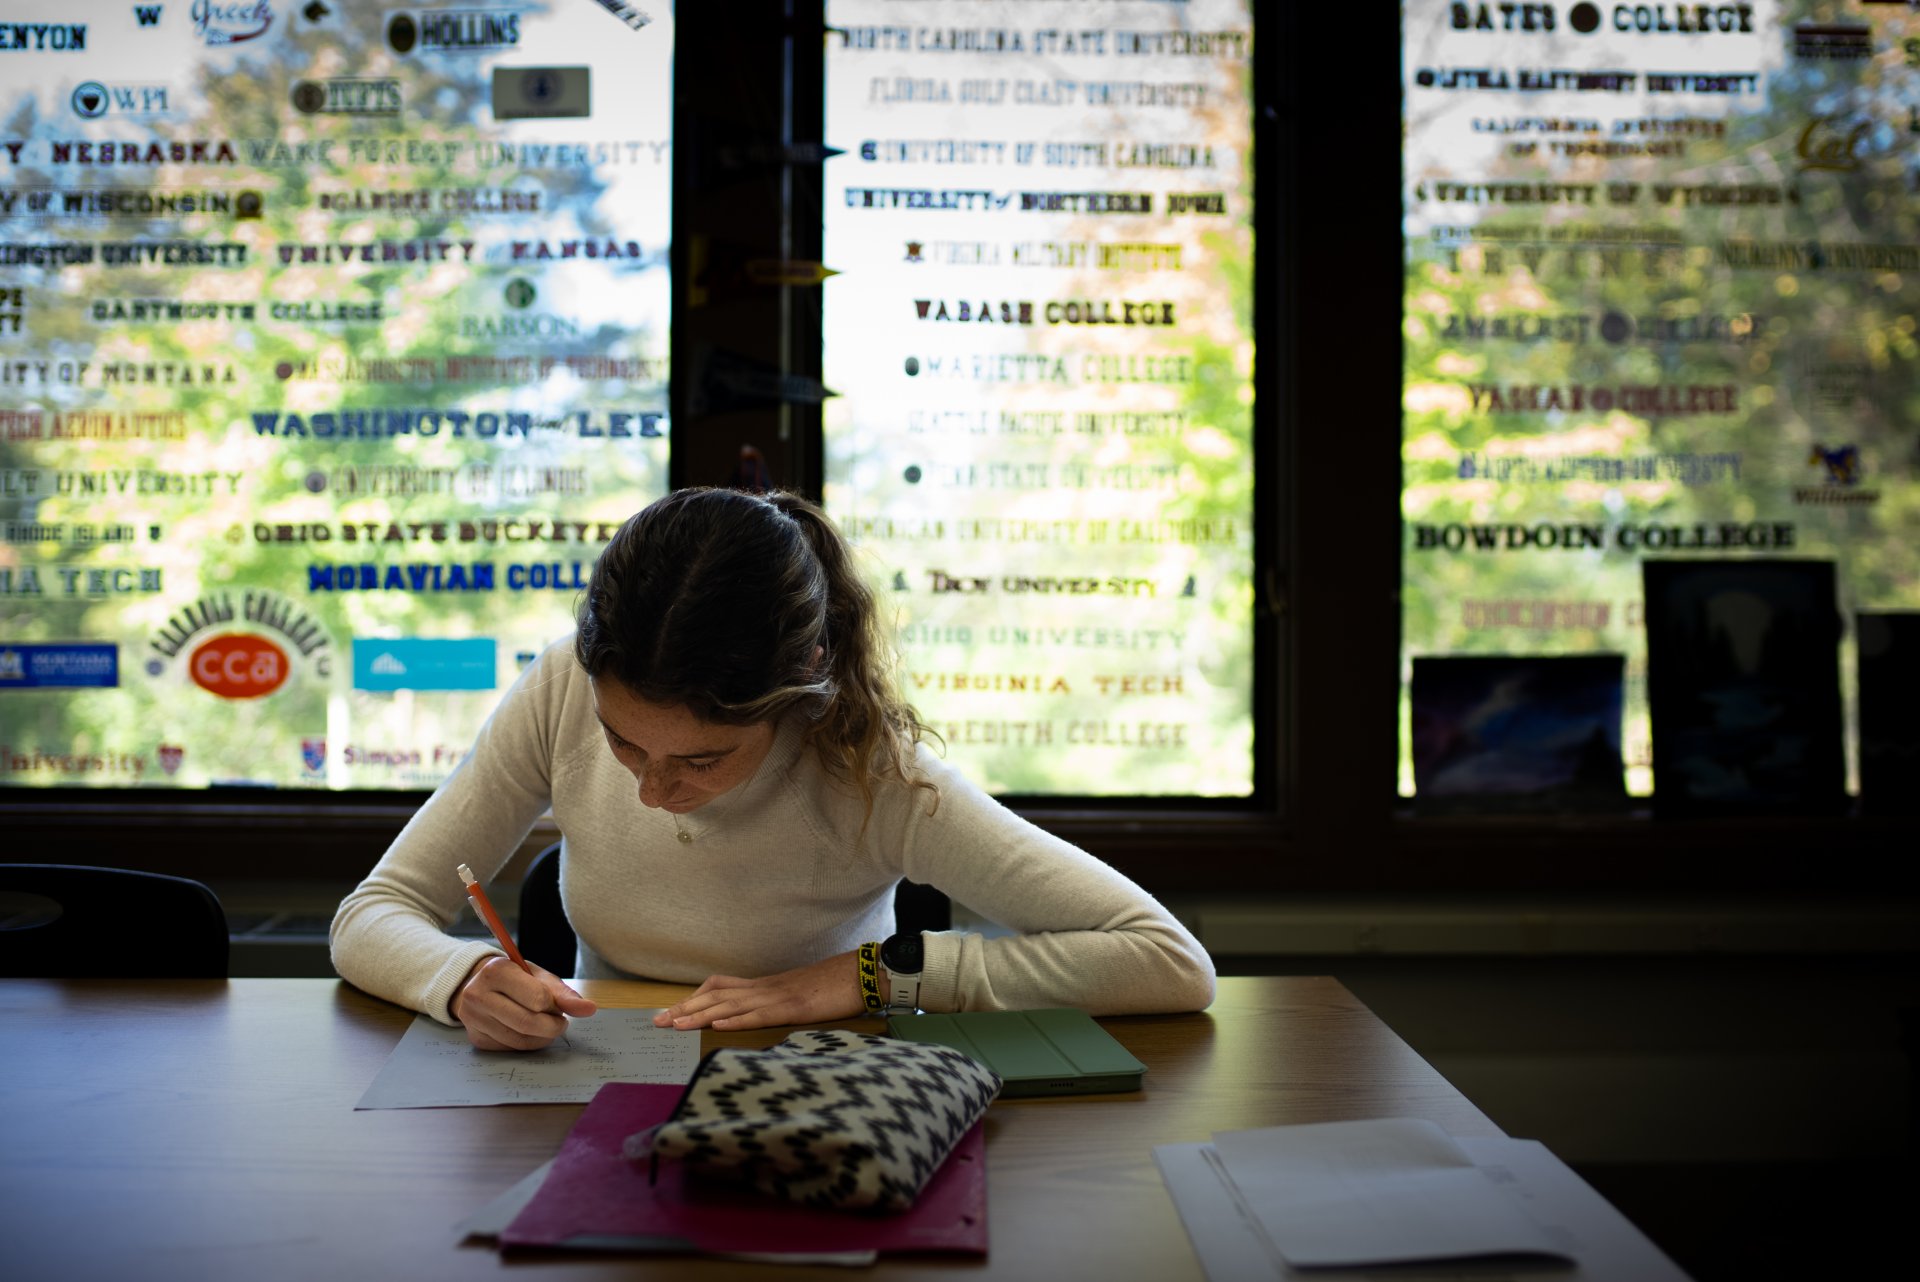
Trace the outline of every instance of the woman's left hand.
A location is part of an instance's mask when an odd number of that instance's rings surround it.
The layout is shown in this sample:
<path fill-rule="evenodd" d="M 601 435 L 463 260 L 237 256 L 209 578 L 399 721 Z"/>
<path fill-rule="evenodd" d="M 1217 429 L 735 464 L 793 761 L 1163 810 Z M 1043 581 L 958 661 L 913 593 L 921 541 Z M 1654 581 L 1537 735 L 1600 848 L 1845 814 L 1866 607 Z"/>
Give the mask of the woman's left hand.
<path fill-rule="evenodd" d="M 813 1023 L 846 1018 L 864 1013 L 856 954 L 850 951 L 794 970 L 756 979 L 718 975 L 708 978 L 691 996 L 654 1016 L 656 1026 L 690 1029 L 712 1028 L 730 1030 Z"/>

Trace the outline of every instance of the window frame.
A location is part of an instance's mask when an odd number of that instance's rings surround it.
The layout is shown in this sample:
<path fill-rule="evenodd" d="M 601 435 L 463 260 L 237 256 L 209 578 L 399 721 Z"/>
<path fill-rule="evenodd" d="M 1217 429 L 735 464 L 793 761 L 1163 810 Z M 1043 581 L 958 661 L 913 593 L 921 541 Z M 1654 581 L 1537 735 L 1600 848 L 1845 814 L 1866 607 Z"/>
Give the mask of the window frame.
<path fill-rule="evenodd" d="M 1402 246 L 1400 154 L 1370 164 L 1364 140 L 1400 137 L 1400 11 L 1384 6 L 1306 7 L 1255 0 L 1256 217 L 1255 323 L 1262 350 L 1255 372 L 1256 674 L 1256 792 L 1253 804 L 1187 805 L 1178 800 L 1008 799 L 1013 809 L 1163 895 L 1645 893 L 1747 893 L 1791 897 L 1819 891 L 1892 891 L 1910 856 L 1914 820 L 1856 815 L 1830 819 L 1654 821 L 1645 811 L 1610 818 L 1415 818 L 1396 795 L 1402 533 L 1399 515 Z M 24 789 L 0 793 L 0 819 L 13 858 L 107 863 L 215 878 L 357 882 L 427 795 L 342 793 L 316 798 L 209 792 L 177 796 L 130 790 Z M 695 127 L 731 128 L 728 103 L 764 95 L 769 75 L 813 104 L 783 115 L 787 140 L 819 139 L 819 65 L 788 53 L 820 45 L 808 36 L 751 51 L 743 31 L 811 32 L 823 25 L 821 0 L 785 0 L 786 23 L 740 23 L 725 5 L 685 7 L 679 19 L 685 60 L 710 39 L 707 61 L 676 77 L 676 222 L 710 202 L 819 210 L 819 175 L 801 168 L 742 200 L 741 189 L 696 191 L 684 175 Z M 689 410 L 696 319 L 682 312 L 688 236 L 676 235 L 672 484 L 725 482 L 744 442 L 760 448 L 776 480 L 816 494 L 822 464 L 817 403 L 700 419 Z M 811 320 L 787 298 L 790 371 L 819 377 L 817 290 Z M 794 258 L 819 253 L 818 218 L 741 229 L 774 237 Z M 546 820 L 524 842 L 530 852 L 554 839 Z"/>

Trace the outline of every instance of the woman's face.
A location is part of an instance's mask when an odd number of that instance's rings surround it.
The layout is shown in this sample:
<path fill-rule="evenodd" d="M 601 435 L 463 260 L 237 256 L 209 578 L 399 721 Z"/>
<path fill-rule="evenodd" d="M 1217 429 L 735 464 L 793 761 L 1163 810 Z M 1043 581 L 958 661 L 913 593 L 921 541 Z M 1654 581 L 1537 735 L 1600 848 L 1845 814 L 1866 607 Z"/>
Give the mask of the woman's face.
<path fill-rule="evenodd" d="M 703 721 L 683 706 L 660 704 L 641 699 L 617 679 L 603 678 L 592 681 L 596 711 L 614 756 L 638 781 L 641 802 L 677 814 L 689 813 L 751 777 L 770 751 L 775 736 L 772 722 L 733 726 Z"/>

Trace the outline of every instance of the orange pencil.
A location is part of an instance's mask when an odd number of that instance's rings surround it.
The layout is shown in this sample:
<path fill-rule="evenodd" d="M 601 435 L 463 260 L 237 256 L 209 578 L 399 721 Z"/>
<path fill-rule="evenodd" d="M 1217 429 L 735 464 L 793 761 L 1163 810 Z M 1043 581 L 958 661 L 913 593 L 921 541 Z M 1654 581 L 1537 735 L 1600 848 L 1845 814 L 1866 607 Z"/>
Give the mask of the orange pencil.
<path fill-rule="evenodd" d="M 468 898 L 481 918 L 486 922 L 510 960 L 531 975 L 532 969 L 518 950 L 504 924 L 491 904 L 474 875 L 466 864 L 459 863 L 456 868 L 465 885 Z"/>

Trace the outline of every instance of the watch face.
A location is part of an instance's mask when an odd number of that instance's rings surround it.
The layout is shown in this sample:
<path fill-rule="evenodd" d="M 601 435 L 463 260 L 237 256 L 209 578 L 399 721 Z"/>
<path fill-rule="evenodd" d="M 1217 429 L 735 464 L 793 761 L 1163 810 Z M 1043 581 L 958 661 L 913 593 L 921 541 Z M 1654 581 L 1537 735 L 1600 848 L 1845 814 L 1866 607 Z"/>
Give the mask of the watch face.
<path fill-rule="evenodd" d="M 890 974 L 907 975 L 917 975 L 923 970 L 924 944 L 921 934 L 915 933 L 908 935 L 894 935 L 883 943 L 880 953 L 881 963 Z"/>

